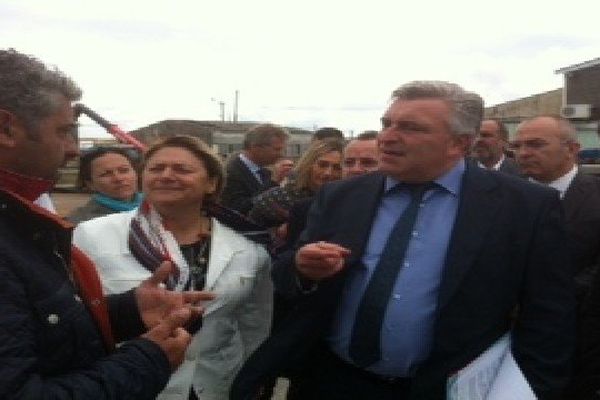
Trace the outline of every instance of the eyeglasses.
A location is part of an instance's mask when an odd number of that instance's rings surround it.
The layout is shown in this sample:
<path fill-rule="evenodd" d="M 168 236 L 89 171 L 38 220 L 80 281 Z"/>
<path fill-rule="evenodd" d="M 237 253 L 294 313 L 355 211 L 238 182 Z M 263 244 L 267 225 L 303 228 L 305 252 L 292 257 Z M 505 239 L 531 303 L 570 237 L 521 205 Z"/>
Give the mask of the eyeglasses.
<path fill-rule="evenodd" d="M 539 150 L 549 145 L 550 143 L 544 140 L 540 139 L 530 139 L 532 140 L 515 141 L 511 142 L 508 146 L 510 150 L 517 151 L 523 148 L 534 150 Z M 560 143 L 561 145 L 571 143 L 571 141 L 567 140 L 561 140 Z"/>
<path fill-rule="evenodd" d="M 352 167 L 356 165 L 357 164 L 363 167 L 370 168 L 377 166 L 378 162 L 376 159 L 368 158 L 346 158 L 343 162 L 345 167 Z"/>

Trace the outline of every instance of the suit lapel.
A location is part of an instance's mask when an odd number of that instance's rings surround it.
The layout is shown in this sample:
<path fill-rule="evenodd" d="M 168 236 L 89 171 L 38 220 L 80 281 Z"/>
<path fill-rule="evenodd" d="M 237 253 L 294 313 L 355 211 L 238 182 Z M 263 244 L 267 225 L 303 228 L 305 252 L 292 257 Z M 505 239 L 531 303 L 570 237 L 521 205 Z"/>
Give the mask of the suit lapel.
<path fill-rule="evenodd" d="M 445 267 L 440 287 L 438 305 L 438 310 L 442 309 L 447 303 L 459 285 L 463 277 L 472 265 L 473 261 L 484 242 L 488 231 L 492 228 L 494 215 L 500 206 L 502 199 L 498 194 L 497 185 L 492 174 L 478 168 L 468 166 L 463 178 L 460 202 L 446 257 Z"/>
<path fill-rule="evenodd" d="M 259 191 L 264 187 L 257 179 L 244 162 L 240 159 L 238 154 L 235 160 L 236 165 L 237 163 L 237 168 L 242 176 L 245 182 L 252 187 L 254 191 Z"/>
<path fill-rule="evenodd" d="M 350 229 L 340 229 L 337 243 L 350 249 L 351 253 L 347 261 L 350 265 L 359 260 L 369 239 L 371 227 L 376 213 L 378 209 L 380 198 L 383 192 L 384 182 L 384 176 L 377 174 L 368 179 L 366 179 L 361 182 L 357 182 L 357 188 L 352 194 L 352 201 L 354 211 L 349 215 L 346 208 L 343 218 L 351 221 L 351 224 L 344 223 L 340 226 L 345 226 Z"/>

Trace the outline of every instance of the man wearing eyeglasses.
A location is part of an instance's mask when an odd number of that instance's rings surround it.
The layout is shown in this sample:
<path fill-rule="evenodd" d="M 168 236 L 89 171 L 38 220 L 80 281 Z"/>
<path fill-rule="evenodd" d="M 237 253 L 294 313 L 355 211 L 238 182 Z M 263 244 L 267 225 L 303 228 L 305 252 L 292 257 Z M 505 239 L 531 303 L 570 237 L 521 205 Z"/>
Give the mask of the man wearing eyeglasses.
<path fill-rule="evenodd" d="M 521 171 L 533 181 L 552 187 L 559 192 L 565 212 L 567 232 L 573 264 L 576 274 L 576 293 L 581 305 L 590 287 L 600 259 L 600 179 L 583 173 L 577 167 L 577 155 L 580 148 L 575 129 L 567 120 L 552 116 L 540 116 L 523 122 L 518 128 L 515 140 L 511 144 Z"/>
<path fill-rule="evenodd" d="M 575 129 L 567 120 L 552 116 L 540 116 L 523 122 L 518 128 L 515 140 L 511 145 L 522 173 L 534 181 L 555 188 L 560 194 L 565 214 L 567 237 L 572 263 L 575 273 L 575 286 L 578 303 L 578 314 L 584 320 L 579 322 L 579 356 L 576 360 L 575 380 L 568 398 L 572 399 L 589 398 L 585 393 L 592 393 L 599 389 L 597 372 L 600 357 L 594 354 L 590 346 L 593 338 L 598 337 L 598 328 L 589 328 L 589 316 L 597 313 L 588 300 L 589 295 L 600 290 L 594 282 L 600 260 L 600 180 L 594 176 L 582 173 L 577 167 L 577 155 L 580 148 Z"/>
<path fill-rule="evenodd" d="M 554 188 L 560 192 L 561 198 L 565 196 L 566 192 L 578 171 L 577 165 L 577 155 L 580 148 L 574 128 L 568 121 L 558 117 L 550 116 L 540 116 L 523 122 L 518 128 L 516 137 L 509 147 L 515 152 L 516 160 L 523 174 L 537 182 L 542 183 Z"/>

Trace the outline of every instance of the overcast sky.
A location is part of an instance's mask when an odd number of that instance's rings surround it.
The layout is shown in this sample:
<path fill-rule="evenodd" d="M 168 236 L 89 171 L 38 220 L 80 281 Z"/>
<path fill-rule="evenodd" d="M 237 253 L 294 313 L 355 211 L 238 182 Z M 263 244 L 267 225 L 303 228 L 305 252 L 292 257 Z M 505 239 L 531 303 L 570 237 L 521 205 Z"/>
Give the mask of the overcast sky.
<path fill-rule="evenodd" d="M 267 121 L 284 125 L 308 128 L 334 126 L 355 134 L 366 129 L 377 129 L 391 91 L 403 83 L 416 79 L 439 79 L 452 81 L 481 94 L 489 105 L 562 87 L 562 76 L 553 73 L 557 69 L 600 56 L 600 0 L 540 1 L 515 0 L 492 1 L 383 1 L 271 0 L 159 1 L 106 0 L 91 2 L 54 0 L 50 1 L 4 1 L 0 5 L 0 42 L 2 48 L 13 47 L 58 67 L 76 80 L 84 90 L 82 102 L 125 129 L 130 130 L 164 119 L 216 120 L 220 118 L 219 101 L 225 102 L 226 119 L 231 118 L 235 90 L 239 90 L 239 120 Z M 99 136 L 103 131 L 83 121 L 82 136 Z"/>

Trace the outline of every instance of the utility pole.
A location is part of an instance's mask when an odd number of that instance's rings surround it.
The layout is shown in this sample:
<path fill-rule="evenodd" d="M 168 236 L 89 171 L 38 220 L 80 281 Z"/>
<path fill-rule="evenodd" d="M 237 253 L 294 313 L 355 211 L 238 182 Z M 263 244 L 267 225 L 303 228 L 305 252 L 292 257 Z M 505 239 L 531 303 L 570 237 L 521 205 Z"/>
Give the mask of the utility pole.
<path fill-rule="evenodd" d="M 218 103 L 220 111 L 220 120 L 224 122 L 225 120 L 225 102 L 217 99 L 213 97 L 212 96 L 211 101 L 216 102 Z"/>
<path fill-rule="evenodd" d="M 221 121 L 225 122 L 225 102 L 223 101 L 219 101 L 218 103 L 220 107 L 220 117 Z"/>
<path fill-rule="evenodd" d="M 233 122 L 236 123 L 238 122 L 238 104 L 239 94 L 239 90 L 235 90 L 234 104 L 233 117 Z"/>

